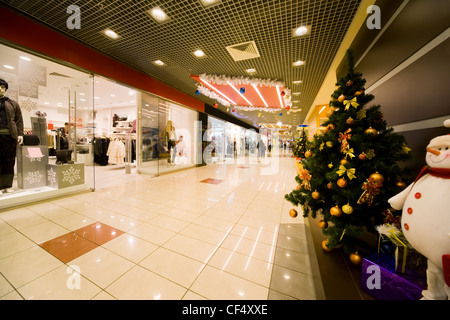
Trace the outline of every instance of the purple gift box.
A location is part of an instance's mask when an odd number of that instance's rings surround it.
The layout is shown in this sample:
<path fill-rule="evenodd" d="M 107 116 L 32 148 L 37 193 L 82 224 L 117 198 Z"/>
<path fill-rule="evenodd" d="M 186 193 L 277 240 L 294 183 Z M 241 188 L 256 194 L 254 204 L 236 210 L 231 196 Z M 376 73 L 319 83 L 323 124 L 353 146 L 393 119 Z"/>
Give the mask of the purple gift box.
<path fill-rule="evenodd" d="M 427 286 L 425 277 L 412 276 L 412 275 L 396 273 L 395 270 L 395 258 L 386 256 L 382 254 L 375 253 L 363 259 L 361 278 L 361 288 L 371 296 L 379 300 L 418 300 L 422 298 L 422 292 Z"/>

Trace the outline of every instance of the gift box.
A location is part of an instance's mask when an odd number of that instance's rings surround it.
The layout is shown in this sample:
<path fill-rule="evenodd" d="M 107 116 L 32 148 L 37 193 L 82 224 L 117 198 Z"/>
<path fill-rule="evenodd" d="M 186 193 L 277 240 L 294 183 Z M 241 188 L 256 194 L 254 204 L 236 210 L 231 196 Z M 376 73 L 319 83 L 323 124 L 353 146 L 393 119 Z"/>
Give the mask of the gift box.
<path fill-rule="evenodd" d="M 379 250 L 380 248 L 380 243 L 384 243 L 385 247 L 382 251 L 378 250 L 379 253 L 386 253 L 386 240 L 388 240 L 391 244 L 393 255 L 395 263 L 394 270 L 398 273 L 404 273 L 410 275 L 422 277 L 426 276 L 427 262 L 427 258 L 413 248 L 404 236 L 403 232 L 394 226 L 389 224 L 386 224 L 377 228 L 383 238 L 379 243 Z"/>
<path fill-rule="evenodd" d="M 395 273 L 395 258 L 384 255 L 382 254 L 374 253 L 363 259 L 361 278 L 361 289 L 363 290 L 373 297 L 379 300 L 418 300 L 422 298 L 422 292 L 426 287 L 426 278 L 421 276 L 415 276 L 403 273 Z"/>

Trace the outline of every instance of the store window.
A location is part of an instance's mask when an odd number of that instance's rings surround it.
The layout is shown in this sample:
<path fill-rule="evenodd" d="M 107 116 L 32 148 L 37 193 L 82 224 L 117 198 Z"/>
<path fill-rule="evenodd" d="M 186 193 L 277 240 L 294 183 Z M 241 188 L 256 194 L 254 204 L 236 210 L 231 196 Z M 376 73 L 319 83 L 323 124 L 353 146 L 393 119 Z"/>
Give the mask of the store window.
<path fill-rule="evenodd" d="M 0 150 L 2 154 L 1 175 L 2 179 L 0 203 L 0 209 L 38 200 L 59 196 L 70 193 L 94 188 L 93 159 L 89 155 L 90 144 L 93 138 L 92 122 L 93 118 L 93 106 L 92 102 L 93 84 L 91 75 L 7 46 L 0 45 L 0 77 L 6 84 L 0 112 L 1 132 Z M 14 110 L 14 117 L 1 117 Z M 15 118 L 14 122 L 8 121 Z"/>
<path fill-rule="evenodd" d="M 185 168 L 193 167 L 195 163 L 194 157 L 196 145 L 195 141 L 195 127 L 198 117 L 197 112 L 168 101 L 159 98 L 159 115 L 158 119 L 159 127 L 159 174 Z"/>
<path fill-rule="evenodd" d="M 158 175 L 195 166 L 196 160 L 196 149 L 197 145 L 195 132 L 198 116 L 197 112 L 171 102 L 143 92 L 141 100 L 140 116 L 141 140 L 140 149 L 141 155 L 139 165 L 139 172 L 152 175 Z"/>

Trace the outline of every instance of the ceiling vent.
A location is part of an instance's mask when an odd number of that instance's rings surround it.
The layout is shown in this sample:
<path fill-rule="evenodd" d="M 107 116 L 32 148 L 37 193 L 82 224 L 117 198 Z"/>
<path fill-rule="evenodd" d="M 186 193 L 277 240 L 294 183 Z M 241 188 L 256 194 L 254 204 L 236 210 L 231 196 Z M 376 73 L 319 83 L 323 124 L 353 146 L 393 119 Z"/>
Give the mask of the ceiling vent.
<path fill-rule="evenodd" d="M 226 48 L 232 57 L 235 61 L 239 61 L 244 60 L 256 58 L 260 57 L 259 51 L 258 50 L 254 41 L 250 41 L 243 43 L 234 45 L 226 47 Z"/>

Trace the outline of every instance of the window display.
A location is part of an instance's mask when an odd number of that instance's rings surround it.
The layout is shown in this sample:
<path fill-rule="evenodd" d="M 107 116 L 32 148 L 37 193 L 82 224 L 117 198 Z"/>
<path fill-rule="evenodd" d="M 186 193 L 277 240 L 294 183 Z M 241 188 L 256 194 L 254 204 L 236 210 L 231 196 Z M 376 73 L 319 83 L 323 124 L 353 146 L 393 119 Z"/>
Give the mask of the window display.
<path fill-rule="evenodd" d="M 0 209 L 37 200 L 59 196 L 72 192 L 91 189 L 94 185 L 92 170 L 85 170 L 85 163 L 77 162 L 77 136 L 84 128 L 83 120 L 92 117 L 93 110 L 91 97 L 92 83 L 90 75 L 6 46 L 0 45 L 0 58 L 4 64 L 0 68 L 0 148 L 1 152 L 0 163 Z M 93 135 L 85 135 L 89 141 Z"/>

